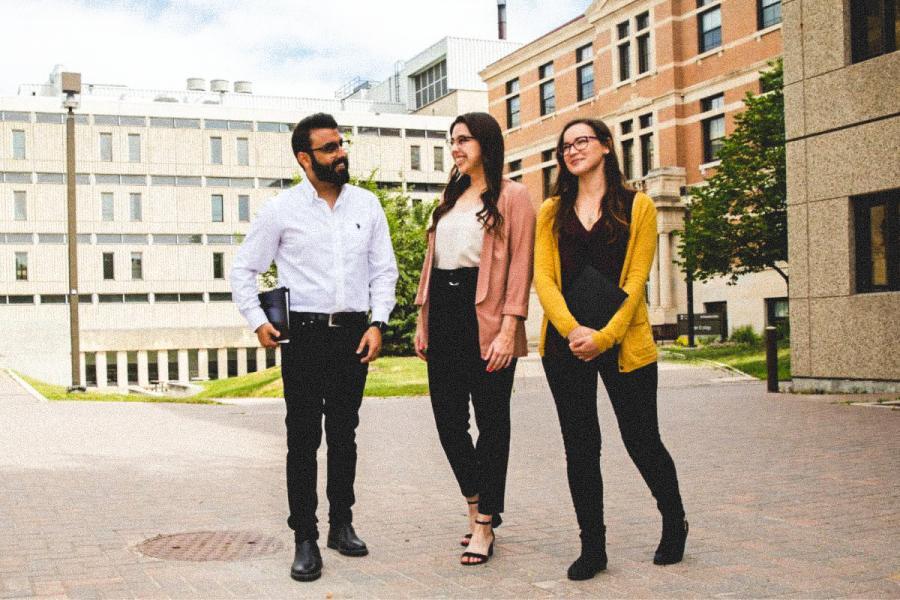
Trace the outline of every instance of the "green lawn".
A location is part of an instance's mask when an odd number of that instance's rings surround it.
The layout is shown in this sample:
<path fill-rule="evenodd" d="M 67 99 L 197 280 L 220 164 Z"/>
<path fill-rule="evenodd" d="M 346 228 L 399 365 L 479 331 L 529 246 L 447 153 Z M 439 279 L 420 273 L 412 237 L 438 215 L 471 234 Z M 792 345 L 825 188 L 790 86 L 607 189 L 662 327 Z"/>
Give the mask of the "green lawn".
<path fill-rule="evenodd" d="M 365 396 L 399 396 L 428 395 L 426 364 L 415 357 L 382 357 L 370 365 L 365 392 Z M 194 397 L 201 398 L 254 397 L 283 397 L 283 388 L 279 367 L 273 367 L 263 371 L 242 376 L 202 383 L 205 389 Z"/>
<path fill-rule="evenodd" d="M 668 346 L 663 348 L 663 358 L 669 360 L 686 360 L 692 362 L 699 362 L 704 359 L 725 364 L 759 379 L 766 379 L 767 375 L 766 368 L 765 349 L 761 346 L 727 343 L 723 344 L 715 344 L 704 347 L 693 349 L 675 346 Z M 778 351 L 778 380 L 791 380 L 790 363 L 790 347 L 786 344 L 780 343 Z"/>
<path fill-rule="evenodd" d="M 65 401 L 69 400 L 92 401 L 170 403 L 207 404 L 218 404 L 217 402 L 196 396 L 160 396 L 160 397 L 129 393 L 129 394 L 97 392 L 99 391 L 67 393 L 65 386 L 52 385 L 42 382 L 21 374 L 16 374 L 49 400 Z"/>

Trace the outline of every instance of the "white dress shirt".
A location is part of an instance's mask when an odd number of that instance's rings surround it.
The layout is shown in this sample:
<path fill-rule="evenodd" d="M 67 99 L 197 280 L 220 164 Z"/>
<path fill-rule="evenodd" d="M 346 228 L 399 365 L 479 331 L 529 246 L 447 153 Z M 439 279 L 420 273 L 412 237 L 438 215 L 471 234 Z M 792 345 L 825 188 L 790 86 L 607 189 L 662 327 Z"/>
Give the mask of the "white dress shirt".
<path fill-rule="evenodd" d="M 327 313 L 371 311 L 371 320 L 387 322 L 396 301 L 395 289 L 398 273 L 385 214 L 376 196 L 369 191 L 348 184 L 344 184 L 332 210 L 305 178 L 300 184 L 282 192 L 268 201 L 257 215 L 235 257 L 230 275 L 233 300 L 254 331 L 267 320 L 258 300 L 257 276 L 267 270 L 274 258 L 278 271 L 278 285 L 290 289 L 290 311 Z"/>

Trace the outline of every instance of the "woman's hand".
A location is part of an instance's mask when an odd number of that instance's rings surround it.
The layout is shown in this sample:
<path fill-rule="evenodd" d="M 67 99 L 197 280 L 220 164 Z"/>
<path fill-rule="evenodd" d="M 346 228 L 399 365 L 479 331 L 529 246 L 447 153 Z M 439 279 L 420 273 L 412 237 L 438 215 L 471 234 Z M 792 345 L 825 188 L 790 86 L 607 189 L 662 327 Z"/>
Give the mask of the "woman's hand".
<path fill-rule="evenodd" d="M 576 357 L 586 362 L 592 360 L 601 354 L 604 350 L 597 346 L 593 338 L 593 334 L 594 330 L 591 330 L 592 333 L 571 341 L 569 345 L 570 349 Z"/>
<path fill-rule="evenodd" d="M 425 342 L 425 335 L 422 324 L 421 314 L 417 317 L 416 329 L 414 339 L 414 349 L 416 356 L 422 360 L 427 362 L 427 346 Z"/>
<path fill-rule="evenodd" d="M 511 364 L 514 348 L 514 335 L 501 330 L 490 346 L 487 354 L 484 358 L 488 363 L 486 367 L 486 372 L 495 372 L 506 368 Z"/>
<path fill-rule="evenodd" d="M 586 336 L 594 335 L 593 334 L 596 330 L 582 325 L 578 325 L 568 334 L 567 338 L 570 343 L 580 339 Z"/>

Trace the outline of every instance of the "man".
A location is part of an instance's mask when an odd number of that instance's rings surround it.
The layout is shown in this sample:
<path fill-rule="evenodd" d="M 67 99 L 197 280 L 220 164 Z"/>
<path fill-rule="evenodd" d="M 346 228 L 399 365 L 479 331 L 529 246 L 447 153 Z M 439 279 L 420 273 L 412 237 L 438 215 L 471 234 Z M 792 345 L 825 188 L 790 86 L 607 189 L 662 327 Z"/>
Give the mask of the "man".
<path fill-rule="evenodd" d="M 287 522 L 295 534 L 295 556 L 290 575 L 298 581 L 313 581 L 321 576 L 322 560 L 317 543 L 316 452 L 321 442 L 323 414 L 327 446 L 327 496 L 330 504 L 328 546 L 347 556 L 365 556 L 369 551 L 352 526 L 356 461 L 355 430 L 369 364 L 378 357 L 382 343 L 382 334 L 395 303 L 395 286 L 398 274 L 385 214 L 374 194 L 349 184 L 349 161 L 334 117 L 319 112 L 298 122 L 292 137 L 292 149 L 306 176 L 301 183 L 269 200 L 259 212 L 235 258 L 231 274 L 233 298 L 263 346 L 274 349 L 279 332 L 268 322 L 257 298 L 257 275 L 267 270 L 273 259 L 277 265 L 279 284 L 290 289 L 290 341 L 282 346 L 282 375 L 287 412 L 287 485 L 290 514 Z"/>

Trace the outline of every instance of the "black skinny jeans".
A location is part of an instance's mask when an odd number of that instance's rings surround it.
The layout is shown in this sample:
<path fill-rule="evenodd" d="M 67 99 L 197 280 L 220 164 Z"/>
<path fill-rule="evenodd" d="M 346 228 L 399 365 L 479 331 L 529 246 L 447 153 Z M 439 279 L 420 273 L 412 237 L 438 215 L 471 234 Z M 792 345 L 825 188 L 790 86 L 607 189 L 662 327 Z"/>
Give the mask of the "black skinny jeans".
<path fill-rule="evenodd" d="M 474 300 L 478 268 L 463 268 L 454 270 L 433 269 L 430 277 L 428 332 L 429 341 L 427 366 L 432 406 L 440 441 L 463 495 L 468 496 L 479 495 L 478 511 L 484 514 L 494 515 L 494 525 L 500 525 L 499 514 L 503 511 L 510 440 L 510 400 L 516 360 L 505 369 L 491 373 L 486 372 L 487 362 L 481 359 L 478 329 Z M 471 398 L 479 434 L 475 444 L 469 432 L 470 422 L 469 403 Z"/>
<path fill-rule="evenodd" d="M 355 435 L 368 368 L 355 352 L 366 327 L 365 323 L 352 327 L 329 327 L 323 323 L 293 326 L 299 320 L 292 315 L 291 340 L 282 346 L 282 374 L 286 404 L 287 454 L 286 476 L 290 513 L 288 524 L 295 533 L 295 540 L 318 539 L 316 511 L 318 502 L 317 491 L 317 451 L 321 443 L 323 415 L 327 446 L 327 481 L 326 492 L 329 503 L 329 521 L 333 526 L 352 522 L 352 507 L 355 502 L 354 487 L 357 458 Z"/>
<path fill-rule="evenodd" d="M 616 350 L 608 351 L 587 364 L 574 356 L 568 347 L 568 342 L 548 323 L 543 365 L 556 406 L 565 447 L 569 487 L 582 537 L 590 538 L 598 535 L 604 525 L 602 476 L 600 469 L 601 437 L 597 407 L 597 376 L 599 372 L 611 401 L 626 449 L 657 502 L 657 506 L 665 519 L 676 519 L 684 515 L 674 462 L 660 438 L 657 411 L 658 370 L 655 362 L 628 373 L 619 372 Z"/>

